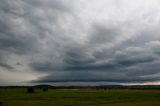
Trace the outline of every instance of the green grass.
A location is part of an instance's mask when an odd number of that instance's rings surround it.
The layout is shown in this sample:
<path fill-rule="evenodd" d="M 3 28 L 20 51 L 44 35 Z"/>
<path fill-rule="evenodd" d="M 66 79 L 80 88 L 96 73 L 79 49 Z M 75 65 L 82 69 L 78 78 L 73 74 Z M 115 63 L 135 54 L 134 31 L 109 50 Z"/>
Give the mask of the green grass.
<path fill-rule="evenodd" d="M 38 89 L 36 89 L 36 93 L 31 94 L 27 93 L 26 94 L 26 89 L 0 89 L 0 100 L 3 104 L 3 106 L 160 106 L 160 91 L 156 90 L 50 90 L 47 92 L 42 92 L 42 90 Z"/>

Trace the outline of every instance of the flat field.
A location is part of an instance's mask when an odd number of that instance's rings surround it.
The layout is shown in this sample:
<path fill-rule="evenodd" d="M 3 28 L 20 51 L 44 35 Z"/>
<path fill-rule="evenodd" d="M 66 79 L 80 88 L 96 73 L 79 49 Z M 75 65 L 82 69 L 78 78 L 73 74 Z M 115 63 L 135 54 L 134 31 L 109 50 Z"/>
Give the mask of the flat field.
<path fill-rule="evenodd" d="M 12 89 L 9 88 L 5 89 L 0 89 L 0 106 L 160 106 L 160 90 L 96 90 L 90 89 L 84 90 L 80 89 L 74 90 L 57 90 L 49 89 L 49 91 L 48 92 L 44 92 L 40 89 L 36 89 L 36 92 L 32 94 L 26 93 L 26 89 L 14 89 L 16 88 Z"/>

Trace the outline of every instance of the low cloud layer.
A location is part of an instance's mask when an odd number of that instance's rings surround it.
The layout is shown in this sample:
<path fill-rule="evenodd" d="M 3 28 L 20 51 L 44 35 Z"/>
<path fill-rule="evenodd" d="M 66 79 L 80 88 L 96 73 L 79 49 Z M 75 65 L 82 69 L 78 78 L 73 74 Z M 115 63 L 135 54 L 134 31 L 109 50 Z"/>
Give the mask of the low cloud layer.
<path fill-rule="evenodd" d="M 8 0 L 0 0 L 0 78 L 0 85 L 15 84 L 22 84 L 26 83 L 31 84 L 34 82 L 38 83 L 81 82 L 95 82 L 97 85 L 100 82 L 127 83 L 139 83 L 160 81 L 160 36 L 160 13 L 159 0 L 149 1 L 151 0 L 131 1 L 123 0 L 119 1 L 115 0 L 104 0 L 100 1 L 96 0 L 91 1 L 81 0 L 78 1 L 72 0 L 16 0 L 12 1 Z M 8 79 L 12 76 L 12 80 Z"/>

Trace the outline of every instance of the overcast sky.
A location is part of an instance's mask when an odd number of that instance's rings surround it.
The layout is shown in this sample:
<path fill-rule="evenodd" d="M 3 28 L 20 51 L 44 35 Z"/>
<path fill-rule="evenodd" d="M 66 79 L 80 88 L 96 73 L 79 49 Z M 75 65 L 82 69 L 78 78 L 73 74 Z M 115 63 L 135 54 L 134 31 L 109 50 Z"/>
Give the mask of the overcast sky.
<path fill-rule="evenodd" d="M 49 83 L 60 83 L 65 85 L 74 84 L 100 84 L 104 83 L 115 84 L 126 83 L 130 84 L 135 83 L 142 84 L 147 83 L 152 84 L 159 84 L 160 78 L 160 8 L 160 0 L 0 0 L 0 85 L 19 85 Z"/>

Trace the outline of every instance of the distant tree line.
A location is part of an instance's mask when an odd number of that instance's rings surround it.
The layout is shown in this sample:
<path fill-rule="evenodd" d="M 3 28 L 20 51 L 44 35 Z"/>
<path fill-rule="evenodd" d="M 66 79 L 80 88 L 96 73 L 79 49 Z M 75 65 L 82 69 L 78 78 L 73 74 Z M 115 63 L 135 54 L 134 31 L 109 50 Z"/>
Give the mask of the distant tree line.
<path fill-rule="evenodd" d="M 135 85 L 129 86 L 125 85 L 127 86 L 119 85 L 108 85 L 92 86 L 59 86 L 43 85 L 38 85 L 34 86 L 3 86 L 3 87 L 1 86 L 0 88 L 4 88 L 2 89 L 7 88 L 5 89 L 10 88 L 14 88 L 12 89 L 17 88 L 27 88 L 27 92 L 35 92 L 34 88 L 35 89 L 42 89 L 42 91 L 47 92 L 49 88 L 50 89 L 160 89 L 160 85 Z"/>

